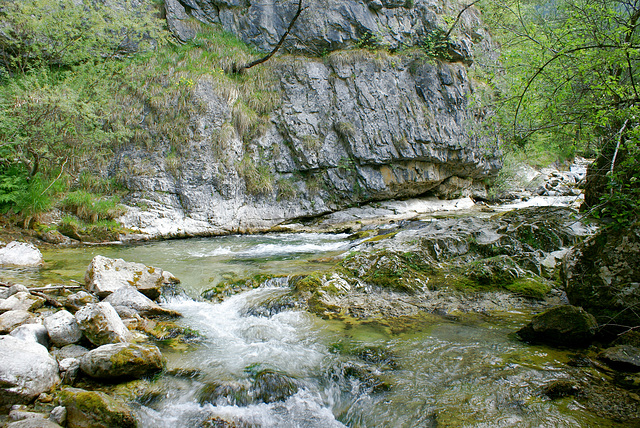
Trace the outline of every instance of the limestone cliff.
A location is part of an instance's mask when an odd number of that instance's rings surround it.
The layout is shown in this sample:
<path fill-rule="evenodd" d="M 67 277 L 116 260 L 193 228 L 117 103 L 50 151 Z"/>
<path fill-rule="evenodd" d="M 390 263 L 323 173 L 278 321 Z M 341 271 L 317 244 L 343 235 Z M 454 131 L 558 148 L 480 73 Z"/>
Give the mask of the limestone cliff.
<path fill-rule="evenodd" d="M 152 149 L 126 148 L 111 164 L 111 172 L 120 176 L 131 193 L 129 202 L 136 205 L 123 218 L 125 225 L 155 236 L 184 236 L 265 230 L 286 220 L 315 216 L 362 202 L 413 196 L 430 192 L 445 197 L 483 193 L 485 180 L 495 176 L 501 165 L 495 142 L 483 140 L 475 131 L 476 120 L 468 102 L 472 89 L 465 63 L 434 61 L 414 53 L 390 54 L 385 51 L 347 50 L 320 57 L 284 57 L 272 66 L 277 77 L 274 89 L 282 101 L 256 132 L 244 132 L 238 124 L 235 94 L 223 92 L 204 75 L 193 85 L 193 98 L 202 106 L 191 116 L 189 137 L 181 147 L 179 169 L 168 162 L 169 148 L 161 142 Z M 437 6 L 420 0 L 414 5 L 389 1 L 365 3 L 351 0 L 335 2 L 311 2 L 297 25 L 290 49 L 309 52 L 353 46 L 376 27 L 386 29 L 379 36 L 380 42 L 389 47 L 418 43 L 425 31 L 435 25 Z M 290 4 L 270 1 L 254 4 L 201 0 L 166 1 L 170 28 L 188 33 L 188 16 L 219 23 L 260 48 L 270 48 L 286 23 Z"/>

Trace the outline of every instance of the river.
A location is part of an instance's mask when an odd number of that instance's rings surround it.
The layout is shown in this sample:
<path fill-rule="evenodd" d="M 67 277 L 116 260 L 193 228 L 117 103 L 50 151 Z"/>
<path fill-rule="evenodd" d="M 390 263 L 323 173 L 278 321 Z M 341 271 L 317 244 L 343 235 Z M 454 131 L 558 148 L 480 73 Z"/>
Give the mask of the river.
<path fill-rule="evenodd" d="M 610 427 L 625 426 L 593 415 L 571 397 L 553 401 L 541 393 L 541 387 L 551 381 L 564 378 L 571 352 L 524 344 L 512 334 L 530 319 L 531 312 L 521 309 L 466 317 L 459 319 L 427 315 L 407 325 L 394 328 L 380 323 L 356 323 L 325 319 L 293 308 L 265 314 L 260 303 L 285 293 L 288 281 L 269 281 L 263 286 L 231 296 L 220 303 L 212 303 L 199 298 L 202 292 L 220 282 L 249 277 L 257 274 L 284 275 L 320 270 L 332 265 L 334 257 L 349 251 L 353 243 L 343 234 L 313 234 L 307 233 L 236 236 L 161 241 L 129 246 L 99 246 L 45 251 L 46 268 L 38 270 L 4 269 L 3 278 L 26 283 L 68 283 L 72 280 L 81 282 L 87 265 L 96 254 L 162 267 L 180 278 L 187 294 L 169 298 L 163 305 L 185 315 L 177 323 L 196 332 L 199 339 L 187 347 L 162 346 L 167 362 L 167 372 L 145 383 L 142 394 L 130 396 L 143 428 L 218 426 L 215 417 L 233 421 L 239 426 L 274 427 Z M 256 387 L 259 372 L 273 375 L 275 396 L 284 383 L 286 392 L 280 399 L 263 399 Z M 218 393 L 205 395 L 214 388 Z"/>

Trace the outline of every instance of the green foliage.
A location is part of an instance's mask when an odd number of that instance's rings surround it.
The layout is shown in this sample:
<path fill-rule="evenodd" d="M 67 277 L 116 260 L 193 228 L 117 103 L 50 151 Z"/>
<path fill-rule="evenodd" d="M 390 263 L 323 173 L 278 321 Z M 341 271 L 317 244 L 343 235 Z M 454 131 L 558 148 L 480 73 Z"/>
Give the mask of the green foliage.
<path fill-rule="evenodd" d="M 445 30 L 436 27 L 436 28 L 427 31 L 425 35 L 422 39 L 419 44 L 421 48 L 429 58 L 434 58 L 446 61 L 451 60 L 451 54 L 449 53 L 450 41 Z"/>
<path fill-rule="evenodd" d="M 124 210 L 119 204 L 119 199 L 117 196 L 107 197 L 103 197 L 81 190 L 77 190 L 68 194 L 62 202 L 62 208 L 67 211 L 72 213 L 82 220 L 93 223 L 103 220 L 111 220 L 123 214 Z"/>
<path fill-rule="evenodd" d="M 150 1 L 144 1 L 138 6 L 120 7 L 103 2 L 62 0 L 0 0 L 2 27 L 0 34 L 0 49 L 3 53 L 2 59 L 6 69 L 26 71 L 30 67 L 39 67 L 45 65 L 68 66 L 90 61 L 97 57 L 108 57 L 128 53 L 163 41 L 166 36 L 162 29 L 161 21 L 149 10 L 154 7 Z"/>
<path fill-rule="evenodd" d="M 245 180 L 247 191 L 252 194 L 256 195 L 269 193 L 273 191 L 274 187 L 274 178 L 268 166 L 263 164 L 256 164 L 248 153 L 240 161 L 236 163 L 236 167 L 239 173 Z"/>

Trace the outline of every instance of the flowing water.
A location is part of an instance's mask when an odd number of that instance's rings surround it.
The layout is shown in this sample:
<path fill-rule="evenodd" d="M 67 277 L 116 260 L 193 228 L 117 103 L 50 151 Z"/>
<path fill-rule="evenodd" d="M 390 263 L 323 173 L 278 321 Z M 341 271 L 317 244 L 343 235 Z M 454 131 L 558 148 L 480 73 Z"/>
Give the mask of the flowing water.
<path fill-rule="evenodd" d="M 532 314 L 520 311 L 473 317 L 458 321 L 433 316 L 422 319 L 400 329 L 373 323 L 350 323 L 326 319 L 298 310 L 285 310 L 269 316 L 254 310 L 260 303 L 286 293 L 286 281 L 272 281 L 262 287 L 241 293 L 216 304 L 197 299 L 201 292 L 224 280 L 247 277 L 260 273 L 284 275 L 322 269 L 329 265 L 324 260 L 349 250 L 350 244 L 345 235 L 311 234 L 274 234 L 165 241 L 132 246 L 65 249 L 45 252 L 47 267 L 41 270 L 3 270 L 3 278 L 30 283 L 63 283 L 72 280 L 81 281 L 90 259 L 98 254 L 161 267 L 180 278 L 188 296 L 170 298 L 164 305 L 184 314 L 178 323 L 199 333 L 200 339 L 187 348 L 162 347 L 167 360 L 167 372 L 152 381 L 140 395 L 135 397 L 134 406 L 144 428 L 217 426 L 210 418 L 219 417 L 237 422 L 241 426 L 280 427 L 532 427 L 619 426 L 612 422 L 599 419 L 570 398 L 552 401 L 540 393 L 541 385 L 563 377 L 569 353 L 548 348 L 527 346 L 512 335 Z M 262 399 L 256 386 L 259 372 L 272 373 L 276 395 L 279 386 L 287 391 L 280 399 Z M 213 387 L 226 387 L 226 392 L 202 401 L 203 393 Z"/>

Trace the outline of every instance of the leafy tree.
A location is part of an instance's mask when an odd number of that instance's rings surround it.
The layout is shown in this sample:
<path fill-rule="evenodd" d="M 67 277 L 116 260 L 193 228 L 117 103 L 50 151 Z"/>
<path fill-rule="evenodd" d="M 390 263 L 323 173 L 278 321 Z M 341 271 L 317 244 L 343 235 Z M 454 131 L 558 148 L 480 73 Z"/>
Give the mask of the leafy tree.
<path fill-rule="evenodd" d="M 485 14 L 500 44 L 500 62 L 494 64 L 491 74 L 498 98 L 494 106 L 494 124 L 499 128 L 504 139 L 512 149 L 529 149 L 533 146 L 554 151 L 562 156 L 571 157 L 578 151 L 584 153 L 600 153 L 607 158 L 601 165 L 603 175 L 607 175 L 606 186 L 599 190 L 603 197 L 600 208 L 606 207 L 620 219 L 629 219 L 638 214 L 638 195 L 636 182 L 640 168 L 638 137 L 640 77 L 638 70 L 640 58 L 640 2 L 635 0 L 491 0 L 485 6 Z"/>

